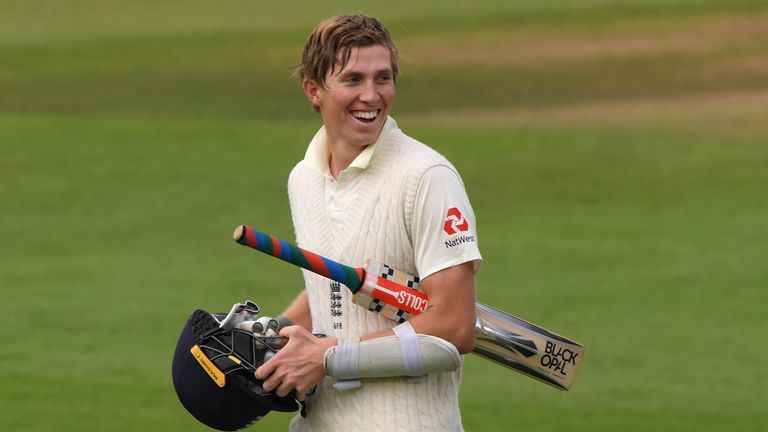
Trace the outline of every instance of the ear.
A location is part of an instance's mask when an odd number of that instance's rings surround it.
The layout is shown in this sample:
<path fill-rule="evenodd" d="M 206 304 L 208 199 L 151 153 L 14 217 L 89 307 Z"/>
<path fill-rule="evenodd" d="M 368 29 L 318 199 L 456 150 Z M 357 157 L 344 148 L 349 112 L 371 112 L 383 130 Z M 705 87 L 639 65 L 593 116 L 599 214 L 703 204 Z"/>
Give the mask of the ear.
<path fill-rule="evenodd" d="M 321 104 L 320 92 L 322 91 L 322 87 L 313 79 L 303 79 L 302 86 L 305 94 L 316 110 L 319 111 Z"/>

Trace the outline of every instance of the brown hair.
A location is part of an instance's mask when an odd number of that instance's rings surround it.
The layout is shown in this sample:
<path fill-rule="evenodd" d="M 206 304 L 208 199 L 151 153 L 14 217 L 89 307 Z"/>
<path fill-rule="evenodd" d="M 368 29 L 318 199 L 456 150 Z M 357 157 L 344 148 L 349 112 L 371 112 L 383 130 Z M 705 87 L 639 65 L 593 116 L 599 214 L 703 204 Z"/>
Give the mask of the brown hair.
<path fill-rule="evenodd" d="M 337 63 L 341 70 L 347 65 L 352 48 L 382 45 L 389 49 L 394 80 L 398 73 L 398 53 L 386 27 L 376 18 L 360 14 L 352 15 L 340 15 L 321 22 L 312 32 L 303 50 L 301 62 L 296 68 L 296 74 L 300 80 L 309 79 L 316 81 L 320 86 L 325 87 L 325 77 L 335 72 Z"/>

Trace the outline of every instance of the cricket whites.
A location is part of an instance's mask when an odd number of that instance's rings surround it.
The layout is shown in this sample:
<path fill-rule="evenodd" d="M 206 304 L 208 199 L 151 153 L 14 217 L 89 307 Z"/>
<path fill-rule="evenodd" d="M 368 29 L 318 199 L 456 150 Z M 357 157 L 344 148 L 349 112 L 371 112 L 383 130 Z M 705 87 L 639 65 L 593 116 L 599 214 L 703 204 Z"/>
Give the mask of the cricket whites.
<path fill-rule="evenodd" d="M 239 225 L 232 235 L 237 242 L 343 284 L 352 292 L 354 303 L 401 323 L 413 315 L 424 312 L 428 306 L 428 299 L 425 293 L 419 291 L 419 278 L 383 264 L 369 263 L 366 268 L 353 268 L 305 250 L 278 238 L 260 232 L 246 225 Z M 572 386 L 584 354 L 584 346 L 576 342 L 531 323 L 481 303 L 476 303 L 476 344 L 473 353 L 529 376 L 561 390 L 568 390 Z"/>

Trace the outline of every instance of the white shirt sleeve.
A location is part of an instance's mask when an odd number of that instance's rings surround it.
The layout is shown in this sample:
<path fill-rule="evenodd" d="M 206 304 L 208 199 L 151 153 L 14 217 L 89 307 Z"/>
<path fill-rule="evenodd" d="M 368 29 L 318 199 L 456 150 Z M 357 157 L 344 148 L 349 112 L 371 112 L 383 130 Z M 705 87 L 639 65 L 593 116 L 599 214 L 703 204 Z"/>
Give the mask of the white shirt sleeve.
<path fill-rule="evenodd" d="M 447 166 L 441 165 L 427 170 L 421 180 L 414 203 L 412 231 L 415 265 L 421 279 L 441 270 L 470 261 L 474 261 L 474 268 L 477 269 L 482 258 L 479 251 L 476 228 L 476 220 L 462 181 L 456 172 Z"/>

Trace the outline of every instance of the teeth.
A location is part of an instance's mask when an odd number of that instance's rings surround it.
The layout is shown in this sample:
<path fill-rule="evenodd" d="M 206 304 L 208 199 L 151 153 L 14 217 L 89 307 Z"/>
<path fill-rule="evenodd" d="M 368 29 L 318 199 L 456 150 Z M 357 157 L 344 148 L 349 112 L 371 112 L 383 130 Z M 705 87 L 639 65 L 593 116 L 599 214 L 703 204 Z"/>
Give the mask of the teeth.
<path fill-rule="evenodd" d="M 377 111 L 354 111 L 353 110 L 352 115 L 357 118 L 371 120 L 376 118 L 377 116 Z"/>

